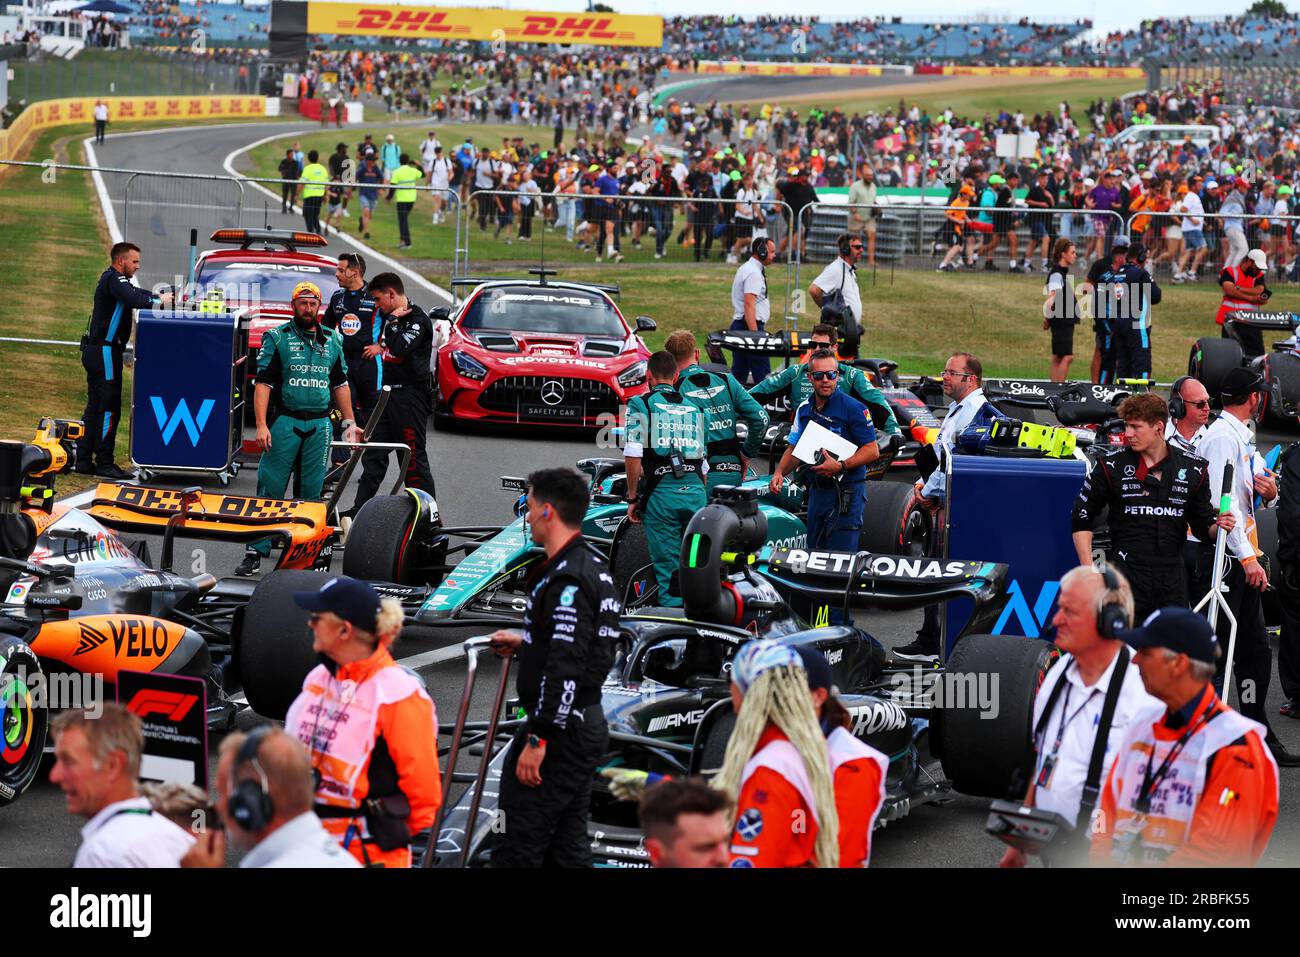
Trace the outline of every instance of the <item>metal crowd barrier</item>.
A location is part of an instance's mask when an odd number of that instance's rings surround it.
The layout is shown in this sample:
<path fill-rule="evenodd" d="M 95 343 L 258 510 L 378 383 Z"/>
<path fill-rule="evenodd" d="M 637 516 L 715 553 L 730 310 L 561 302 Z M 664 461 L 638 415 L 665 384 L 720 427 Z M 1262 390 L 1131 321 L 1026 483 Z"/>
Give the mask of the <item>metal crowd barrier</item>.
<path fill-rule="evenodd" d="M 1224 266 L 1240 264 L 1249 250 L 1260 249 L 1266 253 L 1270 274 L 1286 273 L 1297 255 L 1299 215 L 1278 216 L 1248 212 L 1243 215 L 1216 212 L 1199 215 L 1205 250 L 1198 272 L 1199 276 L 1214 281 Z M 1130 217 L 1129 230 L 1131 242 L 1142 242 L 1148 250 L 1148 270 L 1157 278 L 1170 275 L 1185 262 L 1190 268 L 1199 246 L 1194 249 L 1189 245 L 1184 224 L 1185 213 L 1172 211 L 1164 212 L 1139 212 Z M 1233 242 L 1229 236 L 1228 223 L 1237 220 L 1242 224 L 1241 241 Z M 1141 222 L 1143 217 L 1150 217 L 1146 223 Z"/>

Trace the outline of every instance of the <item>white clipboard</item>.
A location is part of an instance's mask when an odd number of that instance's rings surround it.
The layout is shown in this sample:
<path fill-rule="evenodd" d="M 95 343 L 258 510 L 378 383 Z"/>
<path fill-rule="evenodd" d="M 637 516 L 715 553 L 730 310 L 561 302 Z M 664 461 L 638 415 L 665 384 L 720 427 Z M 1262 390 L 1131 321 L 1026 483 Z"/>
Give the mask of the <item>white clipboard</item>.
<path fill-rule="evenodd" d="M 815 453 L 820 450 L 826 450 L 842 462 L 852 456 L 859 449 L 854 444 L 813 421 L 809 421 L 801 433 L 793 452 L 795 458 L 807 464 L 813 464 Z"/>

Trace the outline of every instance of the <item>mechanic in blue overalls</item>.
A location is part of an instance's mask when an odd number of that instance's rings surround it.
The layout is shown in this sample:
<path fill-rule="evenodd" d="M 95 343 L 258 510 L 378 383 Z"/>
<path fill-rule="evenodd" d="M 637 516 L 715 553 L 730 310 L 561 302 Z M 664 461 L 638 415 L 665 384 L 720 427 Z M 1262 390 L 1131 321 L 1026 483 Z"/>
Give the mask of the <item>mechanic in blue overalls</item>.
<path fill-rule="evenodd" d="M 802 434 L 811 421 L 854 444 L 856 451 L 842 461 L 828 452 L 820 453 L 816 462 L 808 467 L 813 476 L 809 486 L 807 513 L 808 547 L 813 550 L 858 551 L 866 498 L 866 467 L 880 456 L 870 412 L 864 404 L 838 389 L 839 365 L 836 355 L 827 348 L 813 353 L 806 366 L 813 385 L 813 395 L 796 409 L 786 451 L 771 478 L 770 488 L 778 495 L 785 479 L 795 467 L 794 451 Z M 838 623 L 841 612 L 831 608 L 830 621 Z"/>

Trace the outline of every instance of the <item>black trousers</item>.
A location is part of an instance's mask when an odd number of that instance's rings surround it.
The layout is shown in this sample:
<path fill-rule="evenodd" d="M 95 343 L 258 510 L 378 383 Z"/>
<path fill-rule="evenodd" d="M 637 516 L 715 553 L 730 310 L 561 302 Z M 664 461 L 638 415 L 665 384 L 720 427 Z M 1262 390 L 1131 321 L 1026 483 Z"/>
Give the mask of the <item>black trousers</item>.
<path fill-rule="evenodd" d="M 105 120 L 95 120 L 95 138 L 97 144 L 102 144 L 104 141 L 107 123 Z"/>
<path fill-rule="evenodd" d="M 510 746 L 500 780 L 500 806 L 504 828 L 492 853 L 492 867 L 517 868 L 558 867 L 589 868 L 593 858 L 587 829 L 595 768 L 607 757 L 608 731 L 601 704 L 594 704 L 572 715 L 570 729 L 547 740 L 547 752 L 541 767 L 542 785 L 526 788 L 516 777 L 516 763 L 526 743 L 526 734 L 521 731 Z"/>
<path fill-rule="evenodd" d="M 1273 575 L 1273 584 L 1276 589 L 1281 609 L 1281 621 L 1278 668 L 1283 693 L 1289 699 L 1300 699 L 1300 561 L 1283 562 Z"/>
<path fill-rule="evenodd" d="M 1121 572 L 1130 584 L 1135 604 L 1134 623 L 1139 624 L 1154 611 L 1170 605 L 1188 607 L 1186 570 L 1183 557 L 1178 555 L 1166 561 L 1144 561 L 1131 558 L 1126 561 L 1112 550 L 1108 555 L 1108 562 Z"/>
<path fill-rule="evenodd" d="M 282 213 L 288 212 L 291 207 L 296 189 L 296 184 L 292 182 L 282 182 Z"/>
<path fill-rule="evenodd" d="M 520 239 L 532 237 L 532 224 L 534 216 L 534 207 L 532 203 L 527 204 L 521 204 L 520 211 L 520 224 L 519 235 Z"/>
<path fill-rule="evenodd" d="M 306 231 L 320 233 L 321 229 L 319 217 L 323 196 L 303 198 L 302 205 Z"/>
<path fill-rule="evenodd" d="M 427 425 L 431 410 L 431 396 L 429 390 L 405 386 L 393 388 L 384 413 L 371 436 L 372 442 L 403 443 L 411 450 L 404 479 L 408 487 L 421 489 L 434 496 L 435 487 L 426 450 Z M 377 450 L 365 453 L 362 463 L 362 476 L 358 483 L 354 507 L 359 508 L 376 494 L 387 470 L 390 451 Z"/>
<path fill-rule="evenodd" d="M 113 463 L 117 431 L 121 413 L 122 391 L 122 350 L 107 346 L 88 344 L 82 351 L 82 362 L 87 378 L 87 403 L 82 416 L 86 432 L 76 445 L 79 464 L 95 463 L 105 465 Z"/>
<path fill-rule="evenodd" d="M 1224 597 L 1237 622 L 1236 644 L 1233 673 L 1240 700 L 1240 712 L 1247 717 L 1269 727 L 1266 704 L 1272 669 L 1272 656 L 1264 624 L 1259 590 L 1247 586 L 1241 562 L 1230 558 L 1225 583 L 1227 587 Z M 1202 545 L 1199 552 L 1197 594 L 1203 595 L 1209 591 L 1213 574 L 1213 546 Z M 1217 633 L 1222 653 L 1218 670 L 1221 678 L 1226 660 L 1230 628 L 1226 616 L 1220 614 Z M 1222 697 L 1227 698 L 1228 689 L 1224 689 Z"/>
<path fill-rule="evenodd" d="M 698 263 L 702 258 L 707 259 L 711 251 L 714 236 L 715 220 L 711 210 L 697 210 L 692 225 L 695 246 L 694 251 L 694 258 Z"/>
<path fill-rule="evenodd" d="M 409 223 L 410 213 L 415 203 L 397 202 L 397 216 L 401 243 L 410 245 L 411 241 Z"/>
<path fill-rule="evenodd" d="M 489 220 L 495 211 L 495 201 L 496 197 L 491 195 L 481 194 L 478 197 L 478 222 L 480 231 L 485 231 Z"/>

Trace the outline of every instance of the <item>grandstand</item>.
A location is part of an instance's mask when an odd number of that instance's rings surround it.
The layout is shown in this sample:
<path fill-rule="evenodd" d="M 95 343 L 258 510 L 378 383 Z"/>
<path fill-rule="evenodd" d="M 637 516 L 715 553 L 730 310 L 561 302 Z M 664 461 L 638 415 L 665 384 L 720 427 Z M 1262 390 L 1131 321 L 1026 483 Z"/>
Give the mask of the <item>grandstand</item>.
<path fill-rule="evenodd" d="M 1188 56 L 1233 54 L 1248 57 L 1300 52 L 1300 17 L 1262 18 L 1244 16 L 1212 19 L 1204 18 L 1158 19 L 1144 22 L 1138 29 L 1080 41 L 1066 46 L 1063 52 L 1066 59 L 1098 58 L 1107 62 L 1138 63 L 1146 59 L 1184 58 Z"/>

